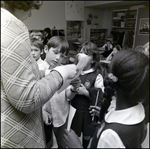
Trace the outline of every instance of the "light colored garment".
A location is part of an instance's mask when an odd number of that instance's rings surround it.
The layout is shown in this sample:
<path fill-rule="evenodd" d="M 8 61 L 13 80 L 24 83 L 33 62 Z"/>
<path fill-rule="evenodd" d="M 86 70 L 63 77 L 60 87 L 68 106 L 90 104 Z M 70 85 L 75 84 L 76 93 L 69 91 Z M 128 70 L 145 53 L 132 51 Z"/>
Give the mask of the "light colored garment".
<path fill-rule="evenodd" d="M 40 74 L 36 63 L 31 54 L 31 48 L 28 30 L 24 23 L 18 19 L 8 11 L 2 8 L 1 9 L 1 148 L 46 148 L 45 141 L 43 130 L 42 110 L 41 106 L 50 99 L 62 84 L 62 78 L 58 72 L 54 71 L 46 77 L 40 80 Z"/>
<path fill-rule="evenodd" d="M 101 47 L 104 48 L 108 45 L 106 44 L 105 44 Z M 112 43 L 111 45 L 110 43 L 110 49 L 114 48 L 113 47 Z"/>
<path fill-rule="evenodd" d="M 68 116 L 69 110 L 69 103 L 67 99 L 65 94 L 65 90 L 63 91 L 62 92 L 58 94 L 59 93 L 55 93 L 53 97 L 46 103 L 44 104 L 43 109 L 44 110 L 48 113 L 46 114 L 50 114 L 52 118 L 52 123 L 54 127 L 59 127 L 63 125 L 65 123 Z"/>
<path fill-rule="evenodd" d="M 45 61 L 41 59 L 41 57 L 36 61 L 37 63 L 40 71 L 41 70 L 45 72 L 49 67 L 48 63 Z"/>
<path fill-rule="evenodd" d="M 133 107 L 127 109 L 121 110 L 115 110 L 115 108 L 113 108 L 107 113 L 105 117 L 105 121 L 108 123 L 118 123 L 128 125 L 132 125 L 137 124 L 141 122 L 142 122 L 145 117 L 145 113 L 143 105 L 140 102 L 139 104 Z M 103 131 L 98 142 L 97 148 L 125 148 L 125 147 L 119 136 L 114 130 L 110 129 L 105 129 L 107 130 Z M 102 131 L 102 128 L 101 129 Z M 100 131 L 99 132 L 100 134 Z"/>
<path fill-rule="evenodd" d="M 59 127 L 63 125 L 65 124 L 63 123 L 65 123 L 68 116 L 69 110 L 69 103 L 66 96 L 65 92 L 65 88 L 63 88 L 59 93 L 59 91 L 54 94 L 53 97 L 51 97 L 49 101 L 46 102 L 43 106 L 42 110 L 47 112 L 42 112 L 45 114 L 49 114 L 52 119 L 52 123 L 54 127 Z M 67 86 L 71 80 L 66 80 L 63 84 L 63 86 L 67 88 Z M 50 66 L 48 63 L 45 65 L 49 65 L 48 69 L 45 71 L 45 75 L 48 75 L 50 71 Z"/>

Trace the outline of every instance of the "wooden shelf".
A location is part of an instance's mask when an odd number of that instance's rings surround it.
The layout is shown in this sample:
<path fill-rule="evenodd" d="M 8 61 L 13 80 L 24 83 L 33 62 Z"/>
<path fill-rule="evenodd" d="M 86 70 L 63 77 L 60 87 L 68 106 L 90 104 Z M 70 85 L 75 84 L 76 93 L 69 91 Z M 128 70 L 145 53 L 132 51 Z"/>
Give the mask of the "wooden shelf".
<path fill-rule="evenodd" d="M 112 28 L 116 28 L 123 29 L 133 29 L 134 31 L 135 27 L 122 27 L 112 26 Z"/>
<path fill-rule="evenodd" d="M 123 9 L 119 10 L 113 10 L 112 15 L 112 23 L 111 30 L 116 32 L 116 33 L 121 31 L 122 33 L 128 31 L 133 31 L 133 32 L 135 35 L 134 31 L 135 32 L 137 24 L 137 9 L 131 9 L 133 10 L 127 9 Z M 124 44 L 124 40 L 123 39 L 122 43 L 118 40 L 120 39 L 117 39 L 116 43 L 118 42 L 119 44 L 123 44 L 121 46 L 125 45 Z M 133 48 L 134 46 L 135 38 L 133 38 Z M 114 43 L 116 39 L 116 38 L 114 35 L 114 40 L 115 38 Z"/>
<path fill-rule="evenodd" d="M 100 47 L 104 45 L 105 44 L 105 40 L 107 35 L 107 29 L 90 29 L 90 38 L 91 42 L 95 43 L 98 47 Z"/>
<path fill-rule="evenodd" d="M 82 22 L 80 21 L 67 21 L 67 39 L 71 40 L 72 39 L 76 39 L 81 38 L 81 30 Z"/>

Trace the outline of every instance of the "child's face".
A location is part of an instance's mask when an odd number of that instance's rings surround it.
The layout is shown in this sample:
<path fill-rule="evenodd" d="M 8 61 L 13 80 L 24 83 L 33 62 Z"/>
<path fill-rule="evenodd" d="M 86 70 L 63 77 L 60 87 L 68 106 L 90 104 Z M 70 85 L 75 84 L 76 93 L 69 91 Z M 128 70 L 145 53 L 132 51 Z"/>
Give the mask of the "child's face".
<path fill-rule="evenodd" d="M 57 66 L 61 64 L 60 63 L 64 55 L 65 54 L 60 53 L 60 48 L 56 47 L 58 48 L 54 48 L 52 46 L 49 50 L 47 49 L 45 50 L 46 56 L 46 61 L 51 67 L 52 68 L 53 68 Z"/>
<path fill-rule="evenodd" d="M 41 52 L 40 48 L 36 47 L 32 45 L 31 48 L 31 52 L 33 57 L 36 61 L 40 58 Z"/>

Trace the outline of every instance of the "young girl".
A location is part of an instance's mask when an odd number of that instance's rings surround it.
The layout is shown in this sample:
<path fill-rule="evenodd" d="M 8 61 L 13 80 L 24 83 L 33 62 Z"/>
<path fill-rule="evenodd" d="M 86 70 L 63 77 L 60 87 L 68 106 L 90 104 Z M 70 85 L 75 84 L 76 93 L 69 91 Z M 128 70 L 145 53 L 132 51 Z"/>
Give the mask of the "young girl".
<path fill-rule="evenodd" d="M 118 44 L 112 49 L 114 50 L 110 53 L 106 59 L 107 61 L 111 61 L 113 57 L 117 52 L 121 50 L 121 46 Z"/>
<path fill-rule="evenodd" d="M 141 53 L 133 50 L 121 50 L 115 55 L 110 66 L 110 73 L 108 77 L 112 82 L 115 86 L 116 96 L 116 107 L 112 108 L 105 116 L 105 123 L 99 128 L 92 141 L 91 148 L 141 148 L 141 145 L 145 137 L 145 113 L 144 108 L 142 103 L 145 99 L 149 99 L 149 61 L 148 57 Z M 80 141 L 73 131 L 67 132 L 67 129 L 65 132 L 64 139 L 66 143 L 69 148 L 73 147 L 77 148 L 78 147 L 82 148 Z M 111 86 L 107 86 L 105 90 L 109 92 L 109 87 L 111 90 Z"/>
<path fill-rule="evenodd" d="M 99 71 L 100 66 L 99 65 L 99 58 L 98 49 L 96 45 L 91 42 L 86 42 L 82 45 L 80 53 L 85 53 L 87 56 L 88 54 L 89 60 L 86 66 L 81 73 L 81 75 L 79 76 L 81 80 L 81 85 L 76 92 L 76 93 L 75 97 L 71 100 L 71 104 L 76 110 L 75 116 L 74 116 L 71 127 L 76 133 L 80 138 L 81 134 L 82 131 L 83 135 L 83 145 L 86 149 L 90 139 L 93 132 L 94 131 L 92 127 L 90 127 L 92 122 L 92 118 L 89 112 L 89 107 L 91 104 L 95 104 L 95 98 L 93 102 L 91 96 L 93 96 L 93 92 L 95 94 L 97 94 L 98 89 L 96 88 L 100 88 L 100 97 L 102 94 L 102 92 L 104 88 L 103 82 L 103 78 Z M 75 92 L 76 91 L 70 90 L 73 92 Z"/>
<path fill-rule="evenodd" d="M 113 51 L 113 45 L 110 38 L 108 37 L 107 36 L 106 42 L 103 46 L 102 48 L 105 48 L 105 51 L 102 53 L 103 57 L 107 58 L 106 57 Z"/>

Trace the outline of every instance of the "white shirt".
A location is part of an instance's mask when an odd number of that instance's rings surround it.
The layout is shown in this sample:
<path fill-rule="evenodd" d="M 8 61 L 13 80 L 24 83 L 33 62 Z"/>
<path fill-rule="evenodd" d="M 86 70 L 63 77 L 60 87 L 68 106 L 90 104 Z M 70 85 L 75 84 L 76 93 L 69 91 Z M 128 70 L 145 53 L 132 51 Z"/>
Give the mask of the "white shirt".
<path fill-rule="evenodd" d="M 68 83 L 72 80 L 66 80 L 64 83 L 63 87 L 56 92 L 51 98 L 51 99 L 44 104 L 42 110 L 44 110 L 49 114 L 52 119 L 52 123 L 54 127 L 59 127 L 63 125 L 65 123 L 68 116 L 69 110 L 69 103 L 67 97 L 66 99 L 65 88 L 70 84 Z M 44 65 L 45 63 L 45 68 L 48 68 L 45 71 L 45 76 L 49 74 L 51 70 L 50 67 L 50 66 L 45 60 L 44 63 L 45 61 Z"/>
<path fill-rule="evenodd" d="M 119 110 L 115 110 L 115 108 L 112 108 L 105 116 L 105 121 L 108 123 L 114 123 L 114 122 L 123 124 L 127 125 L 136 124 L 142 122 L 145 117 L 145 114 L 143 105 L 140 102 L 139 104 L 133 107 L 131 107 L 127 109 Z M 119 136 L 116 132 L 111 129 L 106 129 L 108 130 L 103 131 L 98 142 L 97 148 L 125 148 L 125 147 Z M 102 128 L 101 129 L 102 131 Z M 100 131 L 99 132 L 100 134 Z"/>
<path fill-rule="evenodd" d="M 49 67 L 49 64 L 45 61 L 40 58 L 36 61 L 37 63 L 40 71 L 41 70 L 45 72 Z"/>

